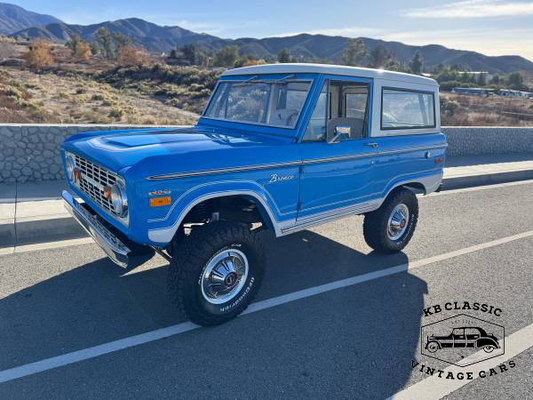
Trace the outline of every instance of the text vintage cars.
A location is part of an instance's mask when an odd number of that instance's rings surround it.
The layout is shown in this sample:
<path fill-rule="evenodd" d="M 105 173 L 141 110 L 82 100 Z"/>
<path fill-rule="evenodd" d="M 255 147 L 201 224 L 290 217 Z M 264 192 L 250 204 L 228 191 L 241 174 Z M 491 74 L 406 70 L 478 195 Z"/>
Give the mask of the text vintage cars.
<path fill-rule="evenodd" d="M 418 205 L 415 193 L 428 194 L 438 189 L 442 179 L 446 140 L 440 129 L 438 85 L 434 80 L 419 76 L 371 69 L 311 64 L 278 64 L 232 69 L 222 75 L 205 110 L 196 126 L 182 129 L 154 129 L 84 133 L 75 135 L 63 143 L 61 150 L 70 189 L 63 193 L 67 208 L 116 264 L 126 267 L 144 254 L 157 251 L 170 261 L 168 284 L 170 295 L 193 322 L 204 325 L 220 324 L 235 317 L 245 309 L 259 289 L 265 269 L 265 252 L 260 231 L 266 228 L 279 237 L 352 214 L 365 214 L 364 235 L 369 246 L 380 252 L 389 253 L 401 251 L 410 240 L 417 224 Z"/>

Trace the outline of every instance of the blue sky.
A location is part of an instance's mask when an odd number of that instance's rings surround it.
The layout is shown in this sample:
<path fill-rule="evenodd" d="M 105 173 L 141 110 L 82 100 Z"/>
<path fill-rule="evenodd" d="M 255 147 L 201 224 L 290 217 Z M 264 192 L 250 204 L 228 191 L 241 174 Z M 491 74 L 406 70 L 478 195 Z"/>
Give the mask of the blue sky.
<path fill-rule="evenodd" d="M 457 1 L 415 0 L 364 1 L 354 0 L 274 0 L 255 2 L 248 0 L 201 0 L 197 1 L 129 0 L 84 0 L 72 1 L 50 0 L 12 0 L 11 2 L 33 11 L 51 14 L 69 23 L 88 24 L 130 17 L 138 17 L 163 25 L 176 25 L 199 32 L 203 32 L 227 38 L 282 36 L 304 32 L 355 37 L 363 36 L 393 40 L 415 45 L 440 44 L 453 48 L 478 51 L 488 55 L 519 54 L 533 61 L 533 0 L 461 0 Z"/>

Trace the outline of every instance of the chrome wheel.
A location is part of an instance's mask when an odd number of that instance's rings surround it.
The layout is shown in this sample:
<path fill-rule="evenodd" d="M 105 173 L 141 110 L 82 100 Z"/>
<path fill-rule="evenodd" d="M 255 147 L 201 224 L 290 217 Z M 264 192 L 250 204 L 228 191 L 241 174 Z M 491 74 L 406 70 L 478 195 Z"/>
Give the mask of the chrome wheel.
<path fill-rule="evenodd" d="M 409 218 L 410 216 L 408 207 L 402 203 L 396 206 L 393 210 L 389 218 L 387 226 L 387 234 L 390 240 L 395 241 L 399 239 L 403 236 L 407 229 L 409 224 Z"/>
<path fill-rule="evenodd" d="M 249 266 L 246 255 L 242 251 L 234 249 L 229 249 L 217 253 L 209 260 L 205 269 L 202 275 L 200 284 L 203 297 L 211 304 L 220 304 L 228 302 L 236 296 L 244 286 L 248 276 Z"/>

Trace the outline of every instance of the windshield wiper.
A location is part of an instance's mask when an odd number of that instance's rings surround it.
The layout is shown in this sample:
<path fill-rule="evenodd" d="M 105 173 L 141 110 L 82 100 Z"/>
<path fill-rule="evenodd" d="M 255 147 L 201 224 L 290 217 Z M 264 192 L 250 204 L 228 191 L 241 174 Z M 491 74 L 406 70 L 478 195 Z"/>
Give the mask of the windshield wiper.
<path fill-rule="evenodd" d="M 289 74 L 291 75 L 288 75 L 273 82 L 273 84 L 279 84 L 284 82 L 285 80 L 295 78 L 295 75 L 293 74 Z"/>
<path fill-rule="evenodd" d="M 258 76 L 256 76 L 258 75 L 254 76 L 245 81 L 235 84 L 234 83 L 234 87 L 245 86 L 250 84 L 253 83 L 257 82 Z"/>

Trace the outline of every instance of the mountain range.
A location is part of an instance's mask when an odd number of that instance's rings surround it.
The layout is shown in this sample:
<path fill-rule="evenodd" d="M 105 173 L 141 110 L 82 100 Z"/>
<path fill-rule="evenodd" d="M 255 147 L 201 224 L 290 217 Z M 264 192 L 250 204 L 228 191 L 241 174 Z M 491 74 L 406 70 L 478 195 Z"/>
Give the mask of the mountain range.
<path fill-rule="evenodd" d="M 274 59 L 281 50 L 287 49 L 294 58 L 301 60 L 324 60 L 328 62 L 339 62 L 349 39 L 341 36 L 334 36 L 303 34 L 286 37 L 273 37 L 260 39 L 252 38 L 226 39 L 202 33 L 198 33 L 176 26 L 160 26 L 138 18 L 130 18 L 84 26 L 64 23 L 52 17 L 36 14 L 19 9 L 26 12 L 8 13 L 2 10 L 14 7 L 0 3 L 0 27 L 12 27 L 25 24 L 24 29 L 8 32 L 14 37 L 22 37 L 30 39 L 42 38 L 59 43 L 65 43 L 73 33 L 79 34 L 85 41 L 92 42 L 98 29 L 104 27 L 111 32 L 118 32 L 131 38 L 134 43 L 142 46 L 154 53 L 169 53 L 172 49 L 189 44 L 193 44 L 206 51 L 213 52 L 229 45 L 238 45 L 241 54 L 250 54 L 261 58 Z M 417 51 L 421 52 L 427 69 L 440 65 L 463 65 L 474 71 L 487 71 L 491 73 L 510 73 L 516 71 L 526 71 L 533 72 L 533 62 L 519 56 L 488 56 L 472 51 L 450 49 L 440 45 L 412 46 L 397 42 L 392 42 L 368 38 L 361 38 L 369 51 L 380 44 L 394 54 L 401 63 L 409 62 Z M 31 22 L 30 15 L 35 22 L 31 27 Z M 54 20 L 46 23 L 50 17 Z"/>
<path fill-rule="evenodd" d="M 55 23 L 61 23 L 60 20 L 52 16 L 40 14 L 26 10 L 18 6 L 4 3 L 0 3 L 0 34 L 4 35 L 8 35 L 24 29 L 34 27 L 34 26 L 45 25 Z"/>

